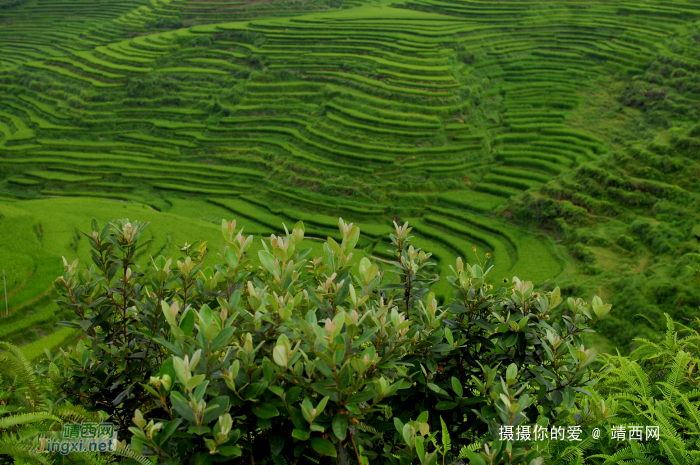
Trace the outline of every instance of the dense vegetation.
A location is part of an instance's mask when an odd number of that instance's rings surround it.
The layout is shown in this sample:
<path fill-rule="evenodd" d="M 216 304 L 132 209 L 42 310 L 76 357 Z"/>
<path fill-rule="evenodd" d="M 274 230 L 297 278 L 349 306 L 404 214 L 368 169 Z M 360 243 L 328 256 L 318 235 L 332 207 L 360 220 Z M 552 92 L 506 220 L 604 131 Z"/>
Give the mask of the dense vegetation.
<path fill-rule="evenodd" d="M 580 299 L 562 297 L 559 287 L 544 294 L 518 278 L 498 289 L 484 282 L 491 270 L 457 259 L 447 280 L 455 292 L 448 305 L 439 307 L 431 288 L 431 254 L 414 247 L 408 222 L 390 234 L 393 258 L 387 269 L 364 258 L 356 266 L 349 263 L 361 233 L 357 226 L 339 219 L 340 244 L 329 238 L 318 257 L 306 246 L 302 221 L 280 236 L 271 235 L 257 255 L 262 265 L 254 270 L 249 252 L 254 239 L 235 223 L 223 220 L 217 266 L 203 267 L 208 245 L 199 241 L 185 246 L 176 261 L 158 255 L 148 267 L 135 266 L 135 256 L 145 245 L 147 224 L 123 219 L 101 226 L 93 219 L 88 236 L 93 262 L 88 269 L 64 259 L 64 273 L 55 280 L 60 305 L 75 317 L 61 324 L 78 328 L 87 337 L 71 349 L 47 355 L 40 367 L 32 368 L 19 348 L 3 342 L 8 352 L 1 360 L 9 381 L 1 377 L 0 454 L 48 464 L 52 456 L 37 454 L 31 439 L 66 422 L 98 418 L 116 423 L 121 442 L 114 455 L 62 454 L 85 463 L 152 463 L 140 456 L 159 457 L 159 463 L 303 463 L 334 458 L 338 464 L 410 463 L 532 464 L 606 463 L 698 463 L 695 442 L 700 426 L 697 400 L 699 327 L 676 326 L 667 315 L 667 332 L 662 343 L 643 341 L 631 357 L 605 356 L 603 369 L 595 366 L 597 350 L 585 347 L 580 337 L 612 311 L 596 296 L 590 306 Z M 619 439 L 610 432 L 630 425 L 659 427 L 657 438 Z M 554 437 L 556 431 L 576 431 L 574 442 Z M 506 426 L 512 432 L 527 427 L 533 435 L 503 436 Z M 592 426 L 603 427 L 604 437 L 592 435 Z M 564 307 L 562 317 L 553 316 L 558 307 Z M 542 427 L 553 436 L 536 434 Z"/>

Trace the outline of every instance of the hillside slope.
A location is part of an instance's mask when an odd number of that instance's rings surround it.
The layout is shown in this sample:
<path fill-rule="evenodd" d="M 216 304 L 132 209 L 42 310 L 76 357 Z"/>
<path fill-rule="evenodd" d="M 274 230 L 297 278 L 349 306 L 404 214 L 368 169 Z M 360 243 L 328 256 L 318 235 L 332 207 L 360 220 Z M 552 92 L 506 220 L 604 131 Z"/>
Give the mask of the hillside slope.
<path fill-rule="evenodd" d="M 435 252 L 442 276 L 458 254 L 472 260 L 474 246 L 494 254 L 492 283 L 516 275 L 547 287 L 563 284 L 583 295 L 616 293 L 618 312 L 605 331 L 613 344 L 624 347 L 636 331 L 650 332 L 647 322 L 632 322 L 636 300 L 673 292 L 673 281 L 687 290 L 681 304 L 669 297 L 653 298 L 644 314 L 656 322 L 664 310 L 678 317 L 694 315 L 700 300 L 673 254 L 697 254 L 690 217 L 697 200 L 689 134 L 695 80 L 694 29 L 700 6 L 692 2 L 495 2 L 410 0 L 370 2 L 211 2 L 162 0 L 109 3 L 85 0 L 81 4 L 34 0 L 0 11 L 0 188 L 9 199 L 62 196 L 98 197 L 141 202 L 163 212 L 173 212 L 182 199 L 258 224 L 261 233 L 279 232 L 282 220 L 305 219 L 320 236 L 336 234 L 335 216 L 363 224 L 365 253 L 385 257 L 390 219 L 410 220 L 424 247 Z M 649 228 L 667 228 L 676 242 L 660 249 L 642 237 Z M 622 283 L 621 262 L 628 263 L 636 287 Z M 658 219 L 680 205 L 688 216 Z M 664 119 L 662 111 L 686 114 L 686 118 Z M 193 207 L 185 215 L 205 216 Z M 647 169 L 660 163 L 667 171 Z"/>

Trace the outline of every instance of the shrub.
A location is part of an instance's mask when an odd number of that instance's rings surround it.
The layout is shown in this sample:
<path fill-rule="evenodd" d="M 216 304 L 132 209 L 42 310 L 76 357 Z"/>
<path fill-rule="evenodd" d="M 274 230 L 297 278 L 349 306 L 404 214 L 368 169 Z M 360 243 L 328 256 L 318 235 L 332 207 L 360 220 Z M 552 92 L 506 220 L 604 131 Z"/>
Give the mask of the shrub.
<path fill-rule="evenodd" d="M 153 338 L 169 335 L 169 329 L 158 310 L 158 300 L 174 298 L 174 293 L 181 292 L 185 306 L 195 285 L 194 277 L 199 269 L 193 265 L 191 258 L 180 264 L 182 272 L 174 276 L 169 272 L 170 262 L 160 258 L 153 262 L 154 270 L 149 280 L 139 279 L 144 275 L 135 264 L 136 253 L 150 241 L 136 245 L 141 234 L 147 225 L 126 220 L 111 223 L 100 229 L 98 222 L 93 219 L 91 235 L 85 233 L 91 248 L 90 253 L 94 264 L 88 269 L 77 271 L 77 259 L 69 265 L 64 258 L 65 273 L 55 281 L 55 286 L 62 299 L 57 301 L 61 308 L 74 311 L 77 319 L 58 323 L 64 326 L 83 329 L 87 337 L 87 344 L 82 339 L 65 359 L 60 374 L 56 375 L 55 380 L 61 391 L 72 400 L 83 404 L 92 410 L 104 410 L 120 428 L 120 434 L 124 436 L 134 412 L 142 402 L 145 393 L 142 383 L 146 382 L 157 367 L 164 354 Z M 196 247 L 188 250 L 188 257 L 202 255 Z M 170 288 L 177 279 L 180 283 L 180 290 Z"/>
<path fill-rule="evenodd" d="M 620 235 L 617 240 L 617 244 L 621 247 L 630 251 L 634 251 L 640 246 L 634 239 L 629 236 L 625 235 Z"/>
<path fill-rule="evenodd" d="M 156 258 L 148 271 L 135 268 L 133 260 L 144 225 L 126 220 L 114 221 L 101 230 L 94 220 L 90 235 L 94 265 L 81 271 L 73 261 L 55 283 L 65 300 L 60 303 L 78 314 L 73 323 L 89 336 L 50 371 L 63 391 L 95 408 L 107 409 L 124 426 L 133 415 L 132 446 L 136 452 L 159 456 L 164 463 L 211 463 L 235 459 L 294 463 L 334 456 L 339 464 L 379 459 L 388 464 L 435 463 L 438 455 L 445 459 L 469 458 L 473 463 L 541 463 L 547 456 L 543 441 L 498 439 L 502 426 L 533 425 L 588 425 L 608 416 L 604 406 L 585 400 L 597 376 L 590 370 L 597 351 L 583 348 L 581 334 L 611 310 L 596 297 L 590 307 L 580 300 L 567 299 L 567 315 L 553 322 L 552 311 L 564 302 L 559 290 L 536 293 L 531 283 L 514 278 L 511 286 L 496 290 L 485 282 L 489 269 L 457 259 L 448 281 L 456 292 L 450 304 L 440 308 L 430 287 L 435 282 L 429 253 L 411 246 L 408 223 L 398 226 L 390 237 L 394 250 L 388 271 L 364 257 L 356 268 L 348 264 L 361 234 L 358 227 L 339 220 L 340 243 L 330 238 L 323 246 L 323 256 L 311 258 L 309 248 L 303 249 L 304 225 L 300 222 L 282 236 L 272 235 L 258 254 L 260 266 L 254 272 L 246 252 L 253 238 L 236 231 L 236 222 L 222 222 L 221 264 L 201 270 L 206 244 L 185 245 L 176 269 L 171 269 L 172 259 Z M 441 433 L 442 445 L 432 441 Z"/>
<path fill-rule="evenodd" d="M 578 242 L 571 247 L 571 254 L 576 258 L 584 262 L 584 263 L 591 264 L 595 262 L 595 256 L 593 252 L 589 248 L 584 246 L 582 243 Z"/>

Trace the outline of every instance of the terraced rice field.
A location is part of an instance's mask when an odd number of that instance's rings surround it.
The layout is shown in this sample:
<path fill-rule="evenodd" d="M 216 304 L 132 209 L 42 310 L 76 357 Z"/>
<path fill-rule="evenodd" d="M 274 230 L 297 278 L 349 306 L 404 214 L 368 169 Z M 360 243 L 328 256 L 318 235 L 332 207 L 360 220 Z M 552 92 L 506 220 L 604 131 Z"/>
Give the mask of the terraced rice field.
<path fill-rule="evenodd" d="M 24 211 L 19 199 L 58 205 L 99 197 L 146 204 L 164 215 L 215 222 L 222 216 L 238 218 L 259 234 L 279 233 L 282 223 L 304 218 L 310 236 L 335 236 L 338 215 L 362 225 L 364 253 L 386 259 L 391 219 L 412 222 L 420 246 L 434 252 L 443 276 L 458 255 L 474 260 L 472 246 L 493 254 L 492 283 L 515 275 L 541 284 L 557 278 L 566 263 L 552 241 L 508 224 L 507 213 L 494 217 L 509 201 L 607 153 L 612 143 L 603 136 L 571 122 L 586 104 L 588 93 L 608 83 L 612 76 L 630 77 L 643 71 L 660 46 L 700 15 L 700 4 L 689 2 L 511 2 L 402 0 L 326 2 L 229 2 L 161 0 L 83 1 L 32 0 L 19 7 L 0 11 L 0 194 L 9 200 L 0 210 L 5 219 Z M 54 275 L 75 227 L 86 227 L 85 217 L 76 222 L 66 213 L 67 228 L 48 261 L 30 253 L 11 281 L 11 314 L 45 291 L 38 283 Z M 49 214 L 35 211 L 27 217 L 26 230 L 49 224 Z M 112 205 L 97 200 L 108 218 Z M 450 290 L 445 284 L 439 291 L 446 297 Z"/>

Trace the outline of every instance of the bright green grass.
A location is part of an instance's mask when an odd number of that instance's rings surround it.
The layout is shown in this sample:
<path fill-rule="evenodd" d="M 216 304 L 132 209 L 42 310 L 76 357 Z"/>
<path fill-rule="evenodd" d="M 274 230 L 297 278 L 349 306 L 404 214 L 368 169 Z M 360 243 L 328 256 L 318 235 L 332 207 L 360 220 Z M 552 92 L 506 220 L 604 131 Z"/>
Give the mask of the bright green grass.
<path fill-rule="evenodd" d="M 51 62 L 66 64 L 78 69 L 83 72 L 95 75 L 98 77 L 109 79 L 124 79 L 126 76 L 122 74 L 111 73 L 88 66 L 78 61 L 74 60 L 64 57 L 56 57 L 51 59 Z"/>
<path fill-rule="evenodd" d="M 23 105 L 10 101 L 6 101 L 2 103 L 19 111 L 23 111 L 34 124 L 38 125 L 40 129 L 45 129 L 65 131 L 65 132 L 82 131 L 86 130 L 86 128 L 79 128 L 72 126 L 63 126 L 54 124 L 42 117 L 38 115 L 27 105 Z"/>
<path fill-rule="evenodd" d="M 228 75 L 229 73 L 225 71 L 217 69 L 211 68 L 182 67 L 170 67 L 168 68 L 161 68 L 157 70 L 158 73 L 169 74 L 193 74 L 204 75 L 208 74 L 217 75 Z"/>
<path fill-rule="evenodd" d="M 46 103 L 25 95 L 20 95 L 19 98 L 31 104 L 43 112 L 49 115 L 58 119 L 69 119 L 70 117 L 64 114 L 59 113 L 54 107 Z"/>
<path fill-rule="evenodd" d="M 76 228 L 85 232 L 89 227 L 91 218 L 96 217 L 102 226 L 111 219 L 126 218 L 150 223 L 146 237 L 156 234 L 163 238 L 170 235 L 170 245 L 167 256 L 179 257 L 178 245 L 197 240 L 207 240 L 212 252 L 218 252 L 218 245 L 222 243 L 220 219 L 217 224 L 199 219 L 158 212 L 145 205 L 133 203 L 126 203 L 90 198 L 52 198 L 28 201 L 0 203 L 0 212 L 3 216 L 0 227 L 6 246 L 0 249 L 0 259 L 6 270 L 11 314 L 29 304 L 34 296 L 48 291 L 54 278 L 62 272 L 61 254 L 71 261 L 77 257 L 85 265 L 91 262 L 88 255 L 89 245 L 84 237 L 78 242 L 77 253 L 70 250 Z M 139 261 L 143 266 L 149 263 L 148 255 L 158 252 L 157 247 L 149 247 Z M 275 218 L 269 232 L 283 233 L 282 221 L 277 221 L 277 217 L 271 216 Z M 307 247 L 313 247 L 315 254 L 321 254 L 321 244 L 316 241 L 308 241 Z M 205 259 L 206 264 L 217 263 L 216 253 L 211 253 Z M 257 250 L 263 247 L 255 240 L 250 257 L 257 257 Z M 248 218 L 238 216 L 238 227 L 245 226 Z M 228 212 L 227 221 L 235 217 L 234 212 Z M 292 227 L 296 220 L 288 219 L 288 227 Z M 362 257 L 362 253 L 358 251 L 356 260 Z M 257 217 L 259 209 L 255 210 L 253 217 Z M 35 232 L 41 230 L 40 240 Z"/>
<path fill-rule="evenodd" d="M 106 83 L 98 80 L 83 76 L 60 67 L 46 65 L 38 61 L 36 62 L 29 62 L 25 65 L 34 68 L 51 72 L 63 77 L 87 83 L 97 88 L 112 88 L 124 86 L 124 83 Z"/>
<path fill-rule="evenodd" d="M 22 178 L 16 177 L 12 177 L 14 178 L 9 178 L 7 182 L 13 184 L 15 184 L 25 186 L 32 186 L 41 185 L 42 181 L 37 180 L 33 179 Z"/>
<path fill-rule="evenodd" d="M 549 241 L 525 231 L 510 227 L 495 219 L 466 212 L 459 212 L 454 210 L 437 207 L 430 207 L 430 210 L 444 216 L 453 218 L 480 230 L 502 243 L 506 247 L 494 248 L 494 252 L 508 253 L 511 257 L 511 268 L 499 274 L 498 270 L 494 270 L 494 274 L 498 279 L 516 276 L 522 279 L 530 280 L 538 284 L 558 276 L 563 269 L 558 261 Z"/>
<path fill-rule="evenodd" d="M 113 71 L 131 73 L 146 74 L 152 71 L 152 68 L 148 68 L 125 65 L 115 63 L 95 57 L 91 52 L 74 52 L 75 56 L 91 64 L 99 67 L 106 68 Z"/>
<path fill-rule="evenodd" d="M 82 335 L 80 331 L 73 328 L 61 327 L 49 335 L 38 340 L 22 346 L 22 349 L 25 356 L 29 361 L 33 361 L 44 356 L 46 348 L 51 351 L 63 346 L 66 343 Z"/>
<path fill-rule="evenodd" d="M 152 184 L 157 188 L 165 190 L 177 191 L 185 193 L 192 193 L 206 195 L 231 196 L 235 196 L 239 195 L 241 191 L 236 189 L 235 184 L 231 184 L 229 189 L 214 189 L 201 187 L 189 186 L 171 183 L 158 182 Z M 248 188 L 251 186 L 240 186 L 243 188 Z"/>
<path fill-rule="evenodd" d="M 95 181 L 103 178 L 100 176 L 80 176 L 61 172 L 41 171 L 26 171 L 25 174 L 41 179 L 49 181 L 56 181 L 70 183 L 85 183 L 91 181 Z"/>
<path fill-rule="evenodd" d="M 644 125 L 628 122 L 618 99 L 631 74 L 641 74 L 657 50 L 674 68 L 696 68 L 698 56 L 682 52 L 694 42 L 680 39 L 687 27 L 677 18 L 651 18 L 645 15 L 687 6 L 673 1 L 662 8 L 614 2 L 581 10 L 579 5 L 554 0 L 543 10 L 524 3 L 445 2 L 437 0 L 344 4 L 345 9 L 307 11 L 308 4 L 283 3 L 212 10 L 220 5 L 153 1 L 139 6 L 128 0 L 89 8 L 89 19 L 69 16 L 72 4 L 38 2 L 30 19 L 12 15 L 0 34 L 0 96 L 0 125 L 0 193 L 1 197 L 62 196 L 25 202 L 56 202 L 16 223 L 31 233 L 46 212 L 73 219 L 56 205 L 73 202 L 74 208 L 135 209 L 135 200 L 163 210 L 155 221 L 176 217 L 204 236 L 225 216 L 235 216 L 257 233 L 281 233 L 281 225 L 303 217 L 312 236 L 337 235 L 336 215 L 359 224 L 364 234 L 362 247 L 383 258 L 392 217 L 409 218 L 416 227 L 416 245 L 434 251 L 443 278 L 457 255 L 471 256 L 472 244 L 495 253 L 497 277 L 513 274 L 541 283 L 554 278 L 560 269 L 546 239 L 514 228 L 509 218 L 522 195 L 546 182 L 556 186 L 578 167 L 636 141 Z M 179 17 L 195 27 L 152 33 L 143 27 L 148 20 Z M 26 283 L 13 294 L 13 305 L 32 300 L 44 290 L 25 272 Z M 254 32 L 256 46 L 220 36 L 227 32 Z M 151 249 L 178 253 L 167 233 L 155 241 Z M 70 252 L 73 224 L 52 251 Z M 571 201 L 599 206 L 604 202 L 580 193 Z M 655 190 L 668 188 L 646 181 L 642 172 L 633 180 Z M 44 243 L 41 249 L 29 254 L 29 269 L 39 262 Z M 618 116 L 603 124 L 598 121 L 613 113 Z M 443 280 L 439 293 L 450 291 Z M 597 117 L 581 118 L 586 111 Z"/>
<path fill-rule="evenodd" d="M 127 133 L 120 136 L 131 139 L 135 139 L 141 141 L 149 143 L 158 144 L 165 144 L 179 146 L 179 147 L 196 148 L 197 146 L 190 142 L 181 140 L 171 139 L 164 139 L 151 136 L 139 133 Z"/>
<path fill-rule="evenodd" d="M 0 119 L 5 119 L 10 121 L 14 127 L 14 132 L 6 137 L 9 140 L 17 141 L 33 139 L 35 135 L 34 131 L 26 126 L 24 122 L 21 118 L 14 114 L 0 110 Z"/>
<path fill-rule="evenodd" d="M 48 299 L 44 299 L 36 305 L 28 305 L 20 310 L 12 312 L 9 316 L 5 316 L 4 301 L 0 314 L 2 325 L 0 325 L 0 340 L 7 340 L 35 327 L 53 320 L 59 310 L 58 305 Z"/>
<path fill-rule="evenodd" d="M 504 202 L 503 198 L 499 196 L 495 196 L 488 193 L 471 190 L 465 190 L 461 191 L 455 191 L 439 194 L 438 199 L 442 202 L 460 207 L 480 211 L 492 211 Z"/>
<path fill-rule="evenodd" d="M 202 58 L 189 58 L 185 60 L 196 64 L 211 65 L 216 67 L 220 67 L 228 69 L 244 69 L 243 66 L 232 63 L 225 60 L 218 59 Z"/>

